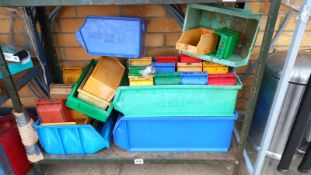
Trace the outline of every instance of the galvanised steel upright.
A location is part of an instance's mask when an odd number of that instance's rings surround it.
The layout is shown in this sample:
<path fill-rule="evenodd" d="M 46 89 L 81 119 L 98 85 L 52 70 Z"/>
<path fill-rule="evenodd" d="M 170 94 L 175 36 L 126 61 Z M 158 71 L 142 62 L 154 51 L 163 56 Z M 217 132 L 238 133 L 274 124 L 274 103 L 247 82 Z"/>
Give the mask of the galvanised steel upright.
<path fill-rule="evenodd" d="M 233 174 L 239 174 L 245 145 L 254 111 L 266 61 L 268 54 L 279 9 L 281 4 L 281 0 L 271 0 L 271 4 L 270 8 L 260 52 L 259 59 L 253 83 L 253 87 L 250 94 L 248 106 L 238 141 L 238 144 L 234 138 L 231 150 L 227 153 L 145 153 L 124 153 L 119 149 L 114 147 L 108 150 L 102 151 L 96 154 L 90 155 L 73 156 L 71 155 L 44 155 L 45 159 L 34 165 L 37 174 L 43 174 L 41 167 L 42 164 L 69 163 L 129 163 L 133 164 L 142 160 L 145 164 L 156 163 L 171 163 L 175 164 L 216 162 L 228 164 L 234 167 Z M 150 0 L 146 1 L 142 0 L 69 0 L 65 1 L 61 0 L 43 0 L 39 1 L 35 0 L 20 1 L 4 0 L 0 0 L 0 6 L 19 6 L 23 7 L 32 6 L 69 6 L 76 5 L 108 5 L 112 4 L 116 5 L 135 4 L 176 4 L 199 3 L 211 3 L 224 2 L 221 0 Z M 4 81 L 9 94 L 12 100 L 14 109 L 17 111 L 23 109 L 12 77 L 9 73 L 8 67 L 1 50 L 0 57 L 1 72 L 4 76 L 3 81 Z M 56 59 L 54 52 L 55 48 L 51 42 L 51 35 L 50 30 L 46 28 L 48 26 L 40 26 L 45 29 L 44 38 L 47 45 L 48 53 L 54 55 L 49 55 L 51 59 Z M 57 60 L 48 60 L 52 64 L 57 64 Z M 249 2 L 246 0 L 237 0 L 237 2 Z M 58 68 L 58 65 L 49 65 L 54 68 Z M 41 21 L 40 25 L 44 25 L 47 23 Z"/>

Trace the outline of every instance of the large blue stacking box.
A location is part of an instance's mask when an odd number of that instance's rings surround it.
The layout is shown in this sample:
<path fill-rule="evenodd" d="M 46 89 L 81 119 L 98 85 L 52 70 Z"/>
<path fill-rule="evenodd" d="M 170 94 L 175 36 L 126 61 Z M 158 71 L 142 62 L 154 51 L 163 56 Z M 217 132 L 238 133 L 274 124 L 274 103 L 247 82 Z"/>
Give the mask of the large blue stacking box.
<path fill-rule="evenodd" d="M 232 134 L 234 123 L 237 118 L 237 113 L 231 116 L 223 116 L 183 117 L 129 117 L 125 116 L 118 119 L 113 132 L 115 144 L 125 150 L 132 152 L 227 152 L 230 146 L 232 138 Z"/>
<path fill-rule="evenodd" d="M 110 141 L 112 137 L 113 123 L 112 117 L 110 116 L 106 123 L 100 123 L 95 129 L 92 125 L 88 124 L 84 125 L 61 125 L 45 126 L 41 126 L 38 119 L 35 124 L 35 128 L 37 131 L 39 138 L 41 144 L 47 154 L 91 154 L 96 152 L 104 148 L 109 148 L 110 144 Z"/>
<path fill-rule="evenodd" d="M 110 56 L 130 58 L 139 58 L 143 53 L 144 45 L 145 21 L 141 18 L 112 17 L 102 16 L 88 16 L 85 21 L 81 28 L 76 32 L 76 38 L 85 49 L 87 50 L 88 54 L 94 55 L 105 56 Z"/>

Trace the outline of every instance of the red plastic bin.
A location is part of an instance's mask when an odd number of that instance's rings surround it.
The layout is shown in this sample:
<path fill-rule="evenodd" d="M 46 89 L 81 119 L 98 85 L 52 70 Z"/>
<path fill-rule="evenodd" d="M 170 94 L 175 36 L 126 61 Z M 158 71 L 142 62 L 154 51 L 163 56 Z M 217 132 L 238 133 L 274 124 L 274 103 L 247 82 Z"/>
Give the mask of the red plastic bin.
<path fill-rule="evenodd" d="M 155 56 L 155 61 L 158 63 L 177 63 L 178 61 L 178 57 L 176 56 L 157 56 L 156 58 Z"/>
<path fill-rule="evenodd" d="M 5 116 L 0 116 L 0 164 L 1 164 L 0 168 L 0 172 L 2 172 L 5 174 L 9 174 L 22 175 L 26 174 L 26 173 L 30 166 L 30 164 L 27 158 L 25 150 L 20 138 L 15 120 L 13 116 L 14 115 L 9 115 Z"/>
<path fill-rule="evenodd" d="M 69 122 L 73 122 L 73 118 L 71 114 L 70 109 L 66 106 L 65 105 L 65 101 L 64 99 L 60 99 L 46 100 L 41 99 L 37 101 L 37 113 L 40 119 L 41 123 L 56 123 Z"/>
<path fill-rule="evenodd" d="M 179 54 L 179 58 L 180 62 L 185 63 L 199 63 L 203 61 L 200 59 L 185 55 L 181 54 Z"/>
<path fill-rule="evenodd" d="M 209 74 L 208 77 L 208 85 L 234 85 L 236 84 L 236 80 L 235 75 L 234 73 L 229 73 L 227 74 Z"/>

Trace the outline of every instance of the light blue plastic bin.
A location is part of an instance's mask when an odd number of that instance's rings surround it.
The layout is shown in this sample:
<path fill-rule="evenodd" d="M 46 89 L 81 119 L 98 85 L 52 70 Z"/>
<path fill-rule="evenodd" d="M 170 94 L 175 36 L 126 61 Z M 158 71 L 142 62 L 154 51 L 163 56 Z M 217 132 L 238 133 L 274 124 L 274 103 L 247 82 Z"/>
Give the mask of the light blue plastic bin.
<path fill-rule="evenodd" d="M 181 75 L 181 83 L 184 85 L 207 85 L 208 83 L 208 76 L 207 72 L 182 72 Z"/>
<path fill-rule="evenodd" d="M 156 62 L 152 64 L 155 68 L 157 74 L 158 73 L 170 73 L 175 72 L 175 63 L 156 63 Z"/>
<path fill-rule="evenodd" d="M 132 152 L 228 152 L 232 138 L 232 134 L 234 123 L 237 118 L 237 114 L 236 112 L 233 116 L 193 117 L 128 117 L 119 117 L 113 132 L 115 144 L 125 150 Z"/>
<path fill-rule="evenodd" d="M 38 119 L 35 124 L 35 128 L 37 131 L 39 138 L 41 144 L 47 154 L 91 154 L 96 152 L 104 148 L 109 148 L 112 135 L 113 125 L 113 120 L 111 115 L 108 120 L 104 123 L 100 123 L 96 129 L 90 124 L 82 125 L 71 125 L 49 126 L 41 126 Z"/>
<path fill-rule="evenodd" d="M 130 58 L 138 58 L 143 54 L 144 48 L 145 21 L 141 18 L 112 17 L 104 16 L 87 16 L 85 21 L 81 28 L 76 32 L 76 38 L 80 43 L 87 51 L 90 55 L 109 56 L 121 57 Z"/>

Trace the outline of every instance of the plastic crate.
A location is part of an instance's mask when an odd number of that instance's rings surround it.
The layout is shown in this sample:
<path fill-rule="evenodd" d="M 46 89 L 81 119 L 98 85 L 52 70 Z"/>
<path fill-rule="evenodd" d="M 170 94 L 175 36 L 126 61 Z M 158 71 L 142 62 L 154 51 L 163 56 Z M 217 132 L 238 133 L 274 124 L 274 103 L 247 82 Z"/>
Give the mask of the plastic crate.
<path fill-rule="evenodd" d="M 113 131 L 114 143 L 118 146 L 127 151 L 134 152 L 227 152 L 230 147 L 234 123 L 237 118 L 237 113 L 226 116 L 201 116 L 203 117 L 195 116 L 162 117 L 139 117 L 141 116 L 131 117 L 125 116 L 119 118 Z"/>
<path fill-rule="evenodd" d="M 202 62 L 202 60 L 197 58 L 193 57 L 187 55 L 179 54 L 179 58 L 180 62 L 185 63 L 198 63 Z"/>
<path fill-rule="evenodd" d="M 174 63 L 178 62 L 178 57 L 176 56 L 156 56 L 155 58 L 155 62 L 160 63 Z"/>
<path fill-rule="evenodd" d="M 33 63 L 31 59 L 32 58 L 28 58 L 23 61 L 19 63 L 9 63 L 8 65 L 9 71 L 11 75 L 14 75 L 20 72 L 24 71 L 33 67 Z M 0 79 L 4 78 L 3 77 L 2 73 L 0 71 Z"/>
<path fill-rule="evenodd" d="M 203 62 L 203 70 L 204 72 L 208 72 L 208 74 L 223 74 L 228 73 L 229 69 L 228 66 L 226 66 L 219 64 L 211 62 Z"/>
<path fill-rule="evenodd" d="M 30 164 L 26 156 L 26 152 L 22 143 L 16 123 L 13 115 L 8 115 L 4 116 L 1 116 L 0 119 L 0 174 L 3 175 L 22 175 L 26 174 L 31 165 Z"/>
<path fill-rule="evenodd" d="M 177 71 L 182 72 L 202 72 L 202 62 L 200 63 L 182 63 L 178 62 L 177 65 Z"/>
<path fill-rule="evenodd" d="M 66 102 L 66 106 L 70 107 L 71 109 L 76 110 L 81 113 L 86 115 L 92 118 L 96 119 L 100 121 L 105 122 L 111 112 L 114 106 L 110 105 L 107 110 L 104 110 L 98 107 L 84 101 L 77 98 L 78 92 L 78 88 L 87 74 L 90 68 L 95 68 L 95 67 L 98 61 L 94 59 L 92 60 L 91 60 L 89 64 L 84 70 L 78 81 L 73 85 L 72 90 L 69 95 Z"/>
<path fill-rule="evenodd" d="M 228 74 L 209 74 L 208 79 L 208 84 L 211 85 L 235 85 L 236 83 L 236 77 L 234 73 L 230 73 Z"/>
<path fill-rule="evenodd" d="M 44 123 L 54 123 L 71 122 L 74 120 L 73 119 L 69 109 L 65 105 L 65 101 L 64 99 L 60 99 L 48 100 L 41 99 L 37 101 L 36 106 L 36 110 L 39 117 L 43 124 Z"/>
<path fill-rule="evenodd" d="M 87 16 L 82 26 L 76 33 L 76 38 L 89 54 L 93 55 L 106 56 L 110 56 L 130 58 L 139 58 L 143 54 L 144 48 L 143 49 L 144 43 L 145 23 L 142 18 L 111 17 L 97 16 Z"/>
<path fill-rule="evenodd" d="M 151 64 L 152 64 L 152 57 L 141 57 L 143 58 L 135 59 L 128 59 L 128 64 L 132 66 L 147 66 Z"/>
<path fill-rule="evenodd" d="M 146 66 L 133 66 L 129 65 L 128 68 L 128 75 L 131 76 L 142 76 L 140 75 L 142 74 L 138 73 L 146 68 Z"/>
<path fill-rule="evenodd" d="M 158 63 L 156 62 L 152 64 L 155 68 L 157 74 L 158 73 L 164 73 L 175 72 L 175 63 Z"/>
<path fill-rule="evenodd" d="M 50 90 L 50 97 L 53 99 L 67 99 L 67 98 L 70 93 L 72 89 L 72 85 L 66 84 L 50 84 L 49 88 Z"/>
<path fill-rule="evenodd" d="M 202 28 L 190 29 L 186 31 L 183 31 L 181 36 L 177 42 L 176 45 L 176 49 L 182 51 L 188 52 L 193 54 L 202 55 L 211 53 L 215 51 L 218 43 L 219 37 L 214 31 L 207 28 L 204 28 L 200 27 Z"/>
<path fill-rule="evenodd" d="M 87 124 L 89 121 L 89 117 L 79 112 L 74 110 L 70 110 L 72 116 L 74 121 L 77 123 L 75 124 Z"/>
<path fill-rule="evenodd" d="M 181 75 L 181 84 L 186 85 L 207 85 L 208 83 L 208 76 L 207 72 L 182 72 Z"/>
<path fill-rule="evenodd" d="M 171 73 L 159 73 L 155 74 L 155 76 L 154 81 L 156 85 L 179 85 L 180 83 L 180 79 L 181 73 L 179 72 L 173 72 Z"/>
<path fill-rule="evenodd" d="M 77 67 L 75 68 L 64 68 L 62 69 L 63 81 L 64 84 L 72 84 L 76 82 L 80 76 L 82 72 L 82 68 L 81 67 Z"/>
<path fill-rule="evenodd" d="M 247 64 L 251 54 L 259 31 L 260 23 L 262 15 L 260 14 L 255 14 L 250 11 L 244 10 L 237 10 L 233 8 L 221 8 L 204 5 L 192 4 L 187 7 L 183 29 L 183 31 L 187 31 L 194 28 L 203 27 L 209 28 L 215 30 L 219 30 L 225 28 L 233 31 L 240 32 L 240 36 L 237 48 L 236 49 L 232 56 L 231 56 L 226 59 L 218 58 L 214 56 L 210 55 L 198 55 L 187 52 L 182 51 L 182 53 L 191 56 L 202 59 L 207 61 L 211 61 L 219 64 L 223 64 L 228 66 L 235 67 L 243 66 Z"/>
<path fill-rule="evenodd" d="M 34 125 L 39 137 L 39 140 L 43 148 L 47 154 L 91 154 L 96 152 L 104 148 L 109 148 L 112 136 L 113 124 L 113 120 L 111 116 L 105 123 L 99 123 L 95 129 L 92 125 L 88 124 L 84 125 L 66 125 L 44 126 L 40 125 L 40 121 L 38 119 Z"/>
<path fill-rule="evenodd" d="M 142 76 L 129 76 L 128 79 L 129 77 L 129 82 L 130 86 L 144 86 L 153 85 L 153 76 L 144 77 Z"/>
<path fill-rule="evenodd" d="M 236 49 L 238 41 L 240 37 L 240 33 L 227 29 L 223 29 L 221 30 L 217 30 L 216 32 L 220 37 L 219 43 L 217 49 L 215 56 L 218 58 L 222 58 L 225 59 L 232 56 Z"/>
<path fill-rule="evenodd" d="M 117 58 L 110 57 L 110 58 L 106 57 L 104 58 L 100 58 L 98 62 L 98 63 L 85 83 L 85 84 L 81 89 L 108 102 L 110 102 L 112 99 L 115 93 L 121 82 L 125 69 L 124 67 Z"/>
<path fill-rule="evenodd" d="M 243 86 L 237 76 L 237 84 L 233 86 L 220 86 L 198 85 L 172 85 L 150 86 L 123 86 L 119 87 L 112 104 L 115 109 L 127 116 L 177 116 L 182 114 L 184 116 L 201 116 L 224 115 L 232 115 L 234 112 L 238 91 Z"/>

